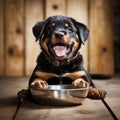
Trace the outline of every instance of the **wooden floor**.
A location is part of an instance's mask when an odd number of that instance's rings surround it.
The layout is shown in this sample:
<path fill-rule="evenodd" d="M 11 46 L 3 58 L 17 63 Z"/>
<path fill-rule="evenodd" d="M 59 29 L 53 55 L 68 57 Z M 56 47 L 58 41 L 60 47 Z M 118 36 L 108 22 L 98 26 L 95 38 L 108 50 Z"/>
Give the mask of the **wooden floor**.
<path fill-rule="evenodd" d="M 23 101 L 17 114 L 15 120 L 113 120 L 110 113 L 108 111 L 104 105 L 100 100 L 94 100 L 86 99 L 83 103 L 83 105 L 68 107 L 64 107 L 44 106 L 36 104 L 26 100 Z M 5 78 L 0 78 L 0 120 L 12 120 L 12 118 L 15 112 L 17 104 L 18 104 L 17 93 L 20 89 L 27 88 L 27 86 L 29 78 L 27 77 L 18 78 L 16 77 L 9 77 Z M 108 94 L 106 98 L 105 99 L 111 108 L 115 113 L 119 120 L 120 118 L 120 75 L 114 75 L 116 76 L 109 80 L 94 80 L 95 84 L 100 88 L 102 88 L 106 90 Z"/>

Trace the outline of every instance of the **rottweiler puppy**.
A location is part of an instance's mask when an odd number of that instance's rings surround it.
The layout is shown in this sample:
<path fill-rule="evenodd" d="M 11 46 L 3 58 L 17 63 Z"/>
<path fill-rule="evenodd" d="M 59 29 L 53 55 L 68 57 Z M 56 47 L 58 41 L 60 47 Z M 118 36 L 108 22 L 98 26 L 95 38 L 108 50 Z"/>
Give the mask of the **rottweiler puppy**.
<path fill-rule="evenodd" d="M 83 24 L 79 22 L 72 18 L 64 16 L 54 16 L 50 17 L 44 21 L 38 22 L 33 28 L 33 35 L 35 36 L 36 40 L 37 42 L 38 40 L 42 51 L 38 57 L 37 60 L 37 64 L 29 81 L 29 87 L 43 89 L 47 89 L 50 84 L 54 85 L 61 84 L 71 84 L 73 88 L 85 88 L 89 86 L 91 86 L 89 90 L 88 96 L 89 98 L 102 99 L 106 96 L 106 92 L 103 90 L 95 88 L 93 88 L 93 85 L 91 79 L 89 75 L 85 70 L 83 66 L 83 60 L 82 55 L 78 52 L 81 47 L 82 44 L 84 44 L 88 37 L 89 33 L 89 31 L 87 27 Z"/>

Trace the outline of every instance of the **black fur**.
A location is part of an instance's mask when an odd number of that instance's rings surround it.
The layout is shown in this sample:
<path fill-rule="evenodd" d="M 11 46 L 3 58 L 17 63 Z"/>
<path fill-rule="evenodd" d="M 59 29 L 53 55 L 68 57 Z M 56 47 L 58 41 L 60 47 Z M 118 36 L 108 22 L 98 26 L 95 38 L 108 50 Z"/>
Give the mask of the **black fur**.
<path fill-rule="evenodd" d="M 88 86 L 87 82 L 91 87 L 89 89 L 87 97 L 89 98 L 96 99 L 104 99 L 106 95 L 106 91 L 99 89 L 95 88 L 94 84 L 91 79 L 89 75 L 86 71 L 83 66 L 83 60 L 82 55 L 78 52 L 81 46 L 81 44 L 84 44 L 87 39 L 89 34 L 89 30 L 87 28 L 84 24 L 78 22 L 72 18 L 63 16 L 52 16 L 54 17 L 50 17 L 44 21 L 40 22 L 37 23 L 33 28 L 33 34 L 35 37 L 37 42 L 39 39 L 39 43 L 42 49 L 42 51 L 38 57 L 37 60 L 37 64 L 29 81 L 29 88 L 34 88 L 47 89 L 48 85 L 51 84 L 56 84 L 54 85 L 61 84 L 70 84 L 72 83 L 73 88 L 80 87 L 79 85 L 81 85 L 81 87 L 86 87 Z M 26 90 L 22 90 L 18 92 L 18 95 L 21 101 L 24 98 L 31 98 L 31 94 L 30 89 Z M 77 80 L 77 84 L 75 84 L 76 82 Z"/>
<path fill-rule="evenodd" d="M 79 37 L 79 38 L 83 44 L 84 44 L 88 37 L 89 33 L 89 31 L 87 27 L 83 24 L 79 22 L 78 22 L 74 19 L 69 17 L 63 16 L 55 16 L 51 17 L 44 21 L 40 22 L 37 23 L 33 28 L 33 35 L 36 37 L 36 41 L 41 38 L 41 36 L 45 30 L 45 29 L 49 22 L 56 21 L 60 21 L 58 22 L 65 21 L 71 23 L 71 25 L 74 29 L 75 33 L 76 31 L 77 33 Z M 60 23 L 58 27 L 61 28 L 60 24 L 61 25 Z"/>
<path fill-rule="evenodd" d="M 41 53 L 38 57 L 37 60 L 37 64 L 29 81 L 29 87 L 31 83 L 35 78 L 36 78 L 35 73 L 36 70 L 47 72 L 54 73 L 58 75 L 60 75 L 68 72 L 70 73 L 76 71 L 84 70 L 85 71 L 83 66 L 83 62 L 82 55 L 79 54 L 78 51 L 79 50 L 82 43 L 84 44 L 87 39 L 89 34 L 89 30 L 87 28 L 84 24 L 80 23 L 73 19 L 69 17 L 63 16 L 54 16 L 44 20 L 46 21 L 38 22 L 33 28 L 33 34 L 35 37 L 37 42 L 38 39 L 40 42 L 41 47 L 43 51 Z M 50 57 L 42 47 L 41 43 L 42 39 L 42 35 L 44 34 L 44 38 L 43 39 L 47 37 L 48 39 L 54 31 L 64 31 L 69 32 L 69 36 L 76 37 L 77 34 L 79 38 L 78 39 L 79 45 L 78 48 L 74 54 L 74 55 L 72 56 L 77 58 L 73 61 L 75 62 L 68 62 L 68 59 L 62 60 L 67 63 L 63 65 L 56 66 L 47 59 L 46 56 L 49 57 Z M 55 81 L 55 77 L 53 80 L 48 80 L 48 84 L 59 84 L 60 81 L 57 77 L 55 82 L 54 79 Z M 85 76 L 83 76 L 86 81 L 88 81 L 89 84 L 92 85 L 89 75 L 88 76 L 87 71 Z M 72 28 L 65 29 L 63 25 L 64 22 L 69 23 L 71 27 Z M 64 85 L 68 83 L 73 81 L 67 80 L 63 80 L 67 78 L 61 78 Z M 53 28 L 50 23 L 53 23 L 51 22 L 55 22 L 57 25 L 55 29 L 53 31 Z M 52 60 L 54 59 L 50 58 L 52 62 Z M 76 39 L 77 41 L 77 38 L 75 38 Z M 54 82 L 51 82 L 52 81 Z"/>

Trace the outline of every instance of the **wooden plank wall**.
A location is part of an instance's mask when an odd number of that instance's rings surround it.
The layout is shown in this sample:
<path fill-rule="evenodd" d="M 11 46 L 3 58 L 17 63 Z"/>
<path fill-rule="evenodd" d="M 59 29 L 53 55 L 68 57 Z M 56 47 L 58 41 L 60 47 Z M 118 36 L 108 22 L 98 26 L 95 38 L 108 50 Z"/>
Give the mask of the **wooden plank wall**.
<path fill-rule="evenodd" d="M 71 0 L 71 2 L 69 2 L 69 0 L 67 2 L 68 5 L 67 10 L 67 15 L 71 17 L 76 19 L 78 21 L 85 24 L 87 27 L 88 25 L 88 7 L 89 3 L 88 0 Z M 84 44 L 86 45 L 82 45 L 81 48 L 79 52 L 83 55 L 84 61 L 84 65 L 87 70 L 88 70 L 88 41 Z M 78 12 L 75 11 L 80 11 Z"/>
<path fill-rule="evenodd" d="M 46 4 L 45 17 L 46 18 L 50 16 L 57 15 L 55 14 L 60 15 L 66 15 L 66 0 L 63 0 L 61 3 L 61 0 L 52 0 L 51 2 L 48 0 L 46 0 Z"/>
<path fill-rule="evenodd" d="M 35 42 L 35 37 L 34 37 L 32 32 L 32 28 L 38 21 L 42 21 L 44 18 L 43 0 L 25 0 L 25 50 L 26 48 L 25 55 L 25 74 L 28 75 L 32 74 L 32 72 L 36 64 L 36 59 L 38 55 L 40 52 L 40 48 L 38 42 Z"/>
<path fill-rule="evenodd" d="M 4 12 L 4 6 L 3 8 L 4 4 L 3 0 L 0 0 L 0 76 L 4 75 L 4 16 L 3 18 L 4 14 L 3 16 Z"/>
<path fill-rule="evenodd" d="M 18 76 L 22 76 L 24 72 L 24 40 L 24 7 L 24 0 L 18 0 L 20 1 L 14 0 L 5 0 L 5 32 L 5 67 L 5 75 L 9 76 L 12 75 Z"/>
<path fill-rule="evenodd" d="M 84 46 L 80 49 L 80 53 L 82 53 L 84 57 L 85 67 L 89 72 L 93 73 L 112 74 L 114 73 L 113 54 L 113 38 L 112 9 L 111 5 L 113 4 L 107 0 L 65 0 L 61 2 L 61 0 L 24 0 L 0 0 L 0 56 L 0 76 L 18 76 L 31 75 L 36 63 L 36 59 L 41 50 L 40 49 L 37 41 L 35 43 L 35 39 L 32 33 L 32 27 L 39 21 L 41 21 L 50 16 L 55 15 L 64 15 L 72 17 L 88 26 L 90 30 L 90 35 L 89 39 Z"/>
<path fill-rule="evenodd" d="M 91 73 L 111 74 L 113 74 L 114 70 L 114 66 L 113 46 L 113 24 L 110 23 L 113 23 L 113 16 L 112 12 L 113 8 L 112 0 L 91 0 L 90 3 L 90 32 L 91 30 L 90 39 L 90 69 Z M 94 42 L 94 46 L 93 44 Z"/>

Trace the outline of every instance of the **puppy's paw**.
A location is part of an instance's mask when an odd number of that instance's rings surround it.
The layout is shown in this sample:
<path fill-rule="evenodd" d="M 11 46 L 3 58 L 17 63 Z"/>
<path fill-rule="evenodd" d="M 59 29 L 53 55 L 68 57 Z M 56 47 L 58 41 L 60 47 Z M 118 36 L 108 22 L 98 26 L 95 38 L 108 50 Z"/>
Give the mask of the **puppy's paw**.
<path fill-rule="evenodd" d="M 29 96 L 29 91 L 25 89 L 21 89 L 23 90 L 20 90 L 17 94 L 19 98 L 28 98 Z"/>
<path fill-rule="evenodd" d="M 43 89 L 44 90 L 48 88 L 48 85 L 46 81 L 40 79 L 36 79 L 31 83 L 30 87 L 38 89 Z"/>
<path fill-rule="evenodd" d="M 88 96 L 86 97 L 93 99 L 104 99 L 106 96 L 107 92 L 104 90 L 96 88 L 89 88 Z"/>
<path fill-rule="evenodd" d="M 87 88 L 88 87 L 88 83 L 83 79 L 81 78 L 80 78 L 76 79 L 76 80 L 72 82 L 72 88 Z"/>

